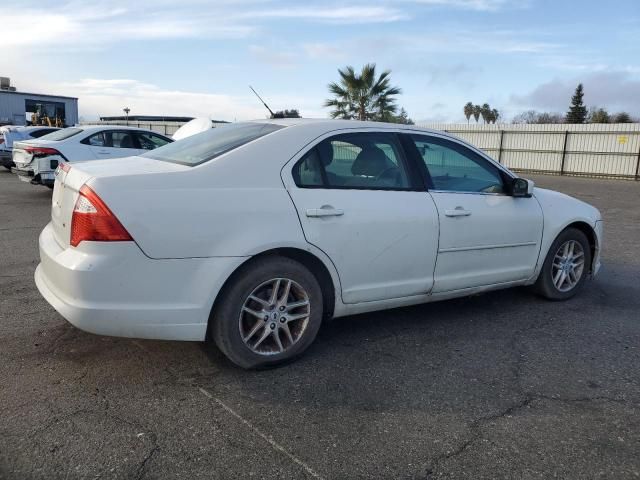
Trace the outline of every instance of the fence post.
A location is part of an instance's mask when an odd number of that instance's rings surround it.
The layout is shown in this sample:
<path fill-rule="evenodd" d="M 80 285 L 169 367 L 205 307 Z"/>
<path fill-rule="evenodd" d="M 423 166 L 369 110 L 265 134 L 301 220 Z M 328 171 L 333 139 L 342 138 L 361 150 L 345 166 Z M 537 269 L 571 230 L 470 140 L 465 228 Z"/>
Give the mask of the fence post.
<path fill-rule="evenodd" d="M 562 153 L 561 166 L 560 174 L 564 176 L 565 168 L 565 162 L 566 156 L 567 144 L 569 133 L 568 129 L 565 132 L 563 149 Z"/>
<path fill-rule="evenodd" d="M 635 179 L 636 181 L 640 180 L 640 150 L 639 148 L 637 159 L 635 174 Z"/>
<path fill-rule="evenodd" d="M 501 159 L 502 155 L 503 148 L 503 144 L 504 130 L 500 130 L 500 140 L 499 144 L 498 161 L 500 163 L 502 163 Z"/>

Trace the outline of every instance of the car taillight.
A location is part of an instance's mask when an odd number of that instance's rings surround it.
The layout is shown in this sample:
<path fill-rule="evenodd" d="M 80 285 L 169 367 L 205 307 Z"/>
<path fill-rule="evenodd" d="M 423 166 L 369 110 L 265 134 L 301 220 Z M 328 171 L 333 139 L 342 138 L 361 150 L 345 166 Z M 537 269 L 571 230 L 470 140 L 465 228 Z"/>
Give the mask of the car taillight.
<path fill-rule="evenodd" d="M 46 147 L 25 147 L 24 150 L 25 151 L 32 154 L 35 157 L 39 157 L 51 155 L 62 155 L 57 149 Z"/>
<path fill-rule="evenodd" d="M 92 189 L 85 185 L 80 190 L 79 195 L 74 208 L 71 221 L 71 237 L 70 244 L 75 247 L 83 241 L 133 241 L 132 237 L 106 205 Z"/>
<path fill-rule="evenodd" d="M 66 173 L 70 172 L 71 166 L 69 163 L 64 162 L 58 164 L 58 168 L 59 168 Z"/>

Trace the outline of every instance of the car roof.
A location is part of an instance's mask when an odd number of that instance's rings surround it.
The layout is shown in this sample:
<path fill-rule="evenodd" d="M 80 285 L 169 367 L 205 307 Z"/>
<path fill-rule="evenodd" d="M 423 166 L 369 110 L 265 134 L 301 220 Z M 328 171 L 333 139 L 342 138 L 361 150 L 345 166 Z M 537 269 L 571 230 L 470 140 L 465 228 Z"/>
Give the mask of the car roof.
<path fill-rule="evenodd" d="M 284 118 L 282 119 L 265 119 L 251 120 L 252 123 L 267 123 L 289 127 L 295 126 L 298 127 L 303 127 L 307 126 L 321 129 L 324 128 L 328 131 L 339 129 L 370 128 L 384 129 L 387 128 L 402 129 L 432 133 L 444 134 L 445 132 L 437 130 L 424 128 L 414 125 L 394 123 L 336 119 L 308 118 Z"/>
<path fill-rule="evenodd" d="M 149 129 L 140 128 L 136 127 L 119 125 L 77 125 L 69 128 L 74 128 L 83 130 L 87 132 L 97 131 L 112 130 L 123 130 L 140 131 L 158 133 L 153 131 Z M 159 135 L 164 135 L 162 134 L 159 133 Z"/>

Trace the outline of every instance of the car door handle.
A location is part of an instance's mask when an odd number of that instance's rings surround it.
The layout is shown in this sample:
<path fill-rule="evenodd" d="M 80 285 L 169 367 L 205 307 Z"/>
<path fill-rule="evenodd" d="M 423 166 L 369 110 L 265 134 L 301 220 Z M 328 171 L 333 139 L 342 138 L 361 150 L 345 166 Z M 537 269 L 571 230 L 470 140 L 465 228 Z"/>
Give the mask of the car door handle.
<path fill-rule="evenodd" d="M 455 217 L 470 216 L 471 212 L 467 210 L 466 210 L 462 207 L 459 206 L 452 210 L 445 210 L 445 216 L 450 217 Z"/>
<path fill-rule="evenodd" d="M 340 216 L 344 215 L 344 211 L 340 209 L 336 209 L 332 207 L 328 206 L 324 206 L 320 208 L 310 209 L 306 209 L 306 217 L 323 217 L 336 216 Z"/>
<path fill-rule="evenodd" d="M 103 155 L 112 153 L 109 151 L 103 150 L 101 150 L 96 153 L 100 154 L 104 154 Z"/>

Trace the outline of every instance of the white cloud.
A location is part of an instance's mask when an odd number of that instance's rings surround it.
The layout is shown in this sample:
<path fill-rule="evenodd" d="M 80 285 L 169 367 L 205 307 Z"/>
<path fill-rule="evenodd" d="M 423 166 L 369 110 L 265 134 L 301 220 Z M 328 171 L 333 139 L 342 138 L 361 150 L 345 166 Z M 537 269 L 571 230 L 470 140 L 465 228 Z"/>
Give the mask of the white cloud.
<path fill-rule="evenodd" d="M 266 110 L 247 88 L 247 95 L 241 96 L 164 89 L 156 85 L 142 82 L 132 79 L 83 79 L 77 82 L 70 82 L 46 86 L 45 91 L 59 94 L 79 97 L 80 116 L 91 118 L 102 116 L 122 115 L 122 110 L 125 106 L 131 109 L 131 115 L 168 115 L 197 117 L 202 116 L 220 120 L 237 121 L 259 118 L 265 118 Z M 326 117 L 325 112 L 308 99 L 289 95 L 273 95 L 266 98 L 272 109 L 298 108 L 305 117 Z"/>
<path fill-rule="evenodd" d="M 259 45 L 249 45 L 249 53 L 258 61 L 272 66 L 281 67 L 286 67 L 293 66 L 296 62 L 297 56 L 286 50 L 280 49 L 282 48 L 274 49 Z"/>
<path fill-rule="evenodd" d="M 39 50 L 48 48 L 59 49 L 64 46 L 77 48 L 138 39 L 213 38 L 240 38 L 248 36 L 256 31 L 256 27 L 230 19 L 220 23 L 220 17 L 224 13 L 218 8 L 201 11 L 194 9 L 162 9 L 148 5 L 144 2 L 130 2 L 118 1 L 111 3 L 111 8 L 107 8 L 101 3 L 88 2 L 77 6 L 72 2 L 45 9 L 34 7 L 4 7 L 2 11 L 2 42 L 5 47 L 14 47 L 37 46 Z"/>
<path fill-rule="evenodd" d="M 568 108 L 571 97 L 578 83 L 583 83 L 585 92 L 584 101 L 586 105 L 593 106 L 605 107 L 612 111 L 626 111 L 635 115 L 640 114 L 640 79 L 625 71 L 601 71 L 565 80 L 555 79 L 540 85 L 527 94 L 511 96 L 511 103 L 521 107 L 564 112 Z"/>
<path fill-rule="evenodd" d="M 382 6 L 366 6 L 331 7 L 299 7 L 252 11 L 243 15 L 248 18 L 287 18 L 308 20 L 323 21 L 331 23 L 348 24 L 381 23 L 393 22 L 408 19 L 408 15 L 398 9 Z"/>
<path fill-rule="evenodd" d="M 529 0 L 445 0 L 408 0 L 415 3 L 433 6 L 452 7 L 460 9 L 483 11 L 497 11 L 509 7 L 522 8 L 529 5 Z"/>
<path fill-rule="evenodd" d="M 125 0 L 61 0 L 50 7 L 36 1 L 4 4 L 0 16 L 2 20 L 2 41 L 4 47 L 35 47 L 39 49 L 68 47 L 83 48 L 126 41 L 134 39 L 223 38 L 245 38 L 256 34 L 261 28 L 260 22 L 269 19 L 290 19 L 337 24 L 358 24 L 392 22 L 408 18 L 406 14 L 396 8 L 384 6 L 337 6 L 333 8 L 326 5 L 298 7 L 296 3 L 288 9 L 280 2 L 261 0 L 245 0 L 208 2 L 201 0 L 164 1 L 144 0 L 129 1 Z"/>
<path fill-rule="evenodd" d="M 325 43 L 304 43 L 302 47 L 307 56 L 313 59 L 330 60 L 344 60 L 346 57 L 344 49 L 338 46 Z"/>

